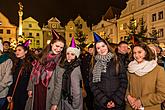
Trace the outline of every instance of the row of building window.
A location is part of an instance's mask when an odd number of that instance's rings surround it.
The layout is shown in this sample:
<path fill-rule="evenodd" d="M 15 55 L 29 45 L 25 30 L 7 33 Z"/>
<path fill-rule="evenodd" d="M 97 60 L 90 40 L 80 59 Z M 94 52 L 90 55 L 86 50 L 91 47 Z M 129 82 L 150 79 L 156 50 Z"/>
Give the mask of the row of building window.
<path fill-rule="evenodd" d="M 6 30 L 6 34 L 11 34 L 11 30 Z M 0 34 L 4 34 L 4 30 L 2 29 L 0 29 Z"/>
<path fill-rule="evenodd" d="M 157 21 L 157 20 L 162 20 L 163 19 L 163 11 L 161 11 L 157 13 L 154 13 L 152 14 L 152 22 Z M 157 15 L 159 15 L 157 16 Z M 157 18 L 158 17 L 158 18 Z"/>
<path fill-rule="evenodd" d="M 29 36 L 33 36 L 33 34 L 31 33 L 29 33 Z M 40 36 L 40 34 L 38 33 L 36 33 L 36 36 Z M 24 36 L 25 34 L 23 31 L 22 35 Z"/>

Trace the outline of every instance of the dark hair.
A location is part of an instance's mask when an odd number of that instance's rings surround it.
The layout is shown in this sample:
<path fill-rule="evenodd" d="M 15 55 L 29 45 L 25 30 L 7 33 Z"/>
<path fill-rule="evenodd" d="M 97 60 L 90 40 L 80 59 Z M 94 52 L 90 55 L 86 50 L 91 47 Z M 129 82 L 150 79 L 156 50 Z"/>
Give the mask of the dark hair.
<path fill-rule="evenodd" d="M 156 56 L 155 55 L 152 51 L 147 45 L 143 43 L 139 43 L 139 44 L 134 45 L 132 51 L 132 59 L 134 59 L 133 54 L 133 49 L 136 47 L 140 47 L 146 52 L 146 56 L 143 58 L 148 61 L 155 60 Z"/>
<path fill-rule="evenodd" d="M 101 42 L 105 43 L 105 46 L 106 44 L 108 48 L 108 52 L 110 52 L 114 53 L 114 50 L 109 44 L 106 40 L 103 39 L 99 40 L 99 41 L 95 43 L 94 48 L 94 55 L 98 54 L 97 53 L 96 46 L 96 44 Z"/>
<path fill-rule="evenodd" d="M 31 51 L 30 52 L 29 47 L 26 47 L 22 44 L 18 44 L 20 45 L 17 45 L 16 49 L 18 47 L 22 47 L 24 51 L 28 51 L 27 52 L 24 59 L 23 60 L 23 64 L 25 72 L 26 71 L 30 71 L 32 67 L 32 64 L 31 63 L 35 58 Z M 12 72 L 14 73 L 14 71 L 15 71 L 19 61 L 19 58 L 14 58 L 13 60 L 14 64 L 13 62 Z"/>
<path fill-rule="evenodd" d="M 41 58 L 39 60 L 41 64 L 44 64 L 45 63 L 45 59 L 47 55 L 49 52 L 50 50 L 51 52 L 51 44 L 53 44 L 58 41 L 60 41 L 64 43 L 64 47 L 61 53 L 60 67 L 61 66 L 63 65 L 66 54 L 66 41 L 61 35 L 59 38 L 54 40 L 53 38 L 50 43 L 45 47 L 41 54 Z"/>
<path fill-rule="evenodd" d="M 128 42 L 124 41 L 120 41 L 118 45 L 125 44 L 129 45 L 128 44 Z"/>
<path fill-rule="evenodd" d="M 3 46 L 6 42 L 10 47 L 10 42 L 9 41 L 4 41 L 3 44 Z"/>
<path fill-rule="evenodd" d="M 88 48 L 89 50 L 89 48 L 93 48 L 94 47 L 93 43 L 89 45 Z"/>

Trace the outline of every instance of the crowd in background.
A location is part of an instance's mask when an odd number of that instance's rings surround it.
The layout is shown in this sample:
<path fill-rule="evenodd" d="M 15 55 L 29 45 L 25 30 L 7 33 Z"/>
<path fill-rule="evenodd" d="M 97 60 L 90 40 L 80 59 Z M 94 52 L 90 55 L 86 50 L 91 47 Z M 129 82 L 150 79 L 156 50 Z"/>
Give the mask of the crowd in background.
<path fill-rule="evenodd" d="M 16 49 L 12 50 L 10 47 L 10 42 L 6 41 L 0 44 L 0 110 L 8 110 L 8 103 L 14 102 L 13 110 L 145 110 L 163 110 L 163 103 L 165 99 L 165 50 L 154 44 L 149 44 L 141 43 L 130 45 L 127 42 L 123 41 L 116 45 L 109 43 L 94 32 L 94 43 L 89 45 L 87 51 L 77 46 L 73 36 L 69 47 L 66 46 L 66 40 L 54 30 L 52 30 L 52 41 L 43 49 L 29 49 L 29 42 L 28 40 L 21 44 L 17 45 Z"/>

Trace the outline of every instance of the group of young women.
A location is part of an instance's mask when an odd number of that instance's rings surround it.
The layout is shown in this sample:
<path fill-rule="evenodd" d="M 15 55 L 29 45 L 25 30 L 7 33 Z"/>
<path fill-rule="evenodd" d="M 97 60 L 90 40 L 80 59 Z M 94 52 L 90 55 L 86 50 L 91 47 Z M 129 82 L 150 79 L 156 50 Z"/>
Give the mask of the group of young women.
<path fill-rule="evenodd" d="M 80 48 L 77 47 L 73 38 L 70 46 L 66 49 L 66 43 L 65 39 L 53 30 L 52 32 L 53 38 L 51 41 L 43 51 L 41 58 L 35 59 L 29 55 L 28 47 L 24 45 L 18 45 L 16 49 L 16 56 L 18 60 L 13 63 L 12 73 L 13 77 L 13 82 L 11 79 L 12 84 L 7 95 L 7 99 L 9 102 L 14 101 L 14 110 L 79 110 L 83 110 L 83 100 L 82 91 L 83 81 L 81 73 L 80 64 L 81 62 L 79 57 L 80 55 Z M 95 42 L 94 50 L 95 50 L 93 59 L 91 63 L 92 66 L 90 76 L 90 84 L 91 90 L 94 96 L 94 110 L 132 110 L 136 109 L 147 110 L 161 110 L 160 104 L 165 100 L 165 74 L 164 69 L 157 64 L 155 55 L 147 45 L 143 44 L 138 44 L 133 46 L 132 50 L 132 54 L 133 60 L 129 64 L 127 69 L 122 61 L 117 56 L 111 47 L 108 42 L 101 38 L 94 32 Z M 2 86 L 0 82 L 0 91 Z M 5 60 L 8 61 L 10 64 L 10 60 Z M 1 102 L 1 96 L 0 99 Z"/>

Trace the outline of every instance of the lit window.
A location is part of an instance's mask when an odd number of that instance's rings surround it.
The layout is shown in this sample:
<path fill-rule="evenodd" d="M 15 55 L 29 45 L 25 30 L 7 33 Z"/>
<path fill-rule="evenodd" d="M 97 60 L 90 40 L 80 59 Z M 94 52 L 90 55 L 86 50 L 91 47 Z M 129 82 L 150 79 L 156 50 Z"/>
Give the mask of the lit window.
<path fill-rule="evenodd" d="M 40 41 L 38 40 L 36 40 L 36 45 L 40 45 Z"/>
<path fill-rule="evenodd" d="M 32 24 L 29 24 L 30 29 L 32 26 Z"/>
<path fill-rule="evenodd" d="M 29 33 L 29 36 L 32 36 L 32 33 Z"/>
<path fill-rule="evenodd" d="M 163 11 L 162 11 L 158 13 L 158 20 L 164 19 L 163 18 Z"/>
<path fill-rule="evenodd" d="M 0 34 L 3 34 L 3 29 L 0 29 Z"/>
<path fill-rule="evenodd" d="M 39 33 L 36 33 L 36 36 L 39 36 Z"/>
<path fill-rule="evenodd" d="M 141 0 L 141 5 L 144 5 L 144 0 Z"/>
<path fill-rule="evenodd" d="M 155 13 L 153 14 L 152 15 L 152 22 L 156 21 L 156 13 Z"/>
<path fill-rule="evenodd" d="M 10 34 L 12 32 L 9 30 L 7 30 L 7 34 Z"/>
<path fill-rule="evenodd" d="M 158 37 L 163 37 L 164 33 L 163 34 L 163 29 L 159 29 L 158 32 Z"/>
<path fill-rule="evenodd" d="M 123 30 L 123 24 L 120 25 L 120 30 Z"/>

